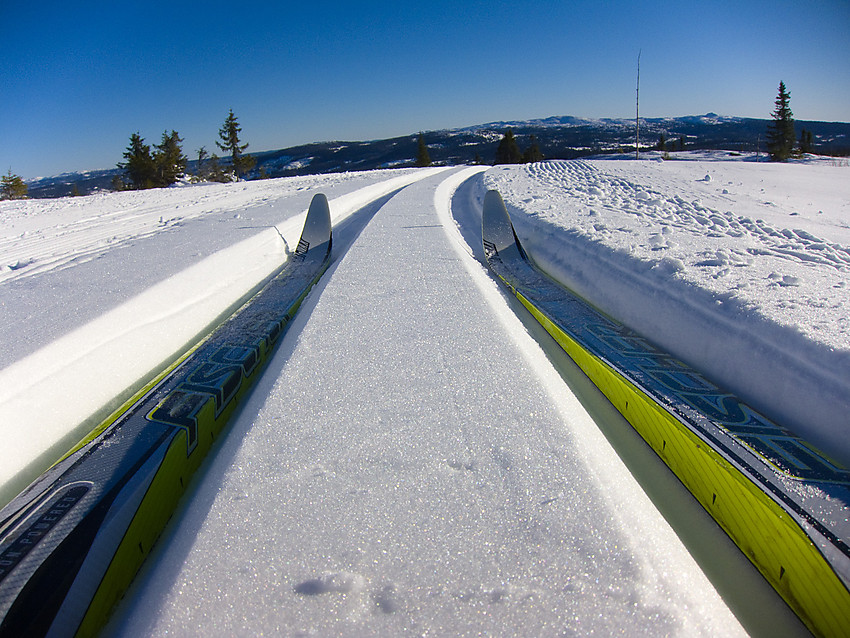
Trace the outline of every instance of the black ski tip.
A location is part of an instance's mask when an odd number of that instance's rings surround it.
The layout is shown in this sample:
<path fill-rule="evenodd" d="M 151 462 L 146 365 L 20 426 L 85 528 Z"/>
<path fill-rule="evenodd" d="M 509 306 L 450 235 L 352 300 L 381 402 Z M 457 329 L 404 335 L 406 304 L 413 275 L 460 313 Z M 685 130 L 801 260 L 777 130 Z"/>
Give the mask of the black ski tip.
<path fill-rule="evenodd" d="M 487 259 L 495 255 L 506 255 L 513 252 L 518 253 L 518 257 L 525 258 L 525 253 L 515 233 L 510 217 L 500 193 L 496 190 L 489 190 L 485 195 L 482 214 L 482 238 Z"/>
<path fill-rule="evenodd" d="M 327 244 L 324 254 L 330 251 L 332 240 L 332 234 L 330 210 L 327 198 L 323 193 L 317 193 L 312 199 L 306 218 L 299 245 L 299 252 L 303 246 L 304 251 Z"/>

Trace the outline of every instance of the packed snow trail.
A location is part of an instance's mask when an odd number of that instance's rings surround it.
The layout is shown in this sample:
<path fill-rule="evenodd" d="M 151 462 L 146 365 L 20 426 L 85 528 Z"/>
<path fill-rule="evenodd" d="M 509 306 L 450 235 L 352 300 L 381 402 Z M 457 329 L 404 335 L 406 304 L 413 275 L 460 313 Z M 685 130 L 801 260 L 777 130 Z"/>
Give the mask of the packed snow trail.
<path fill-rule="evenodd" d="M 434 192 L 447 177 L 442 174 L 407 187 L 382 206 L 362 230 L 350 228 L 336 262 L 308 299 L 218 454 L 196 480 L 194 488 L 107 630 L 112 635 L 400 635 L 408 631 L 420 635 L 739 635 L 743 630 L 563 382 L 559 400 L 552 398 L 553 376 L 544 380 L 523 349 L 532 343 L 517 321 L 495 306 L 495 283 L 475 274 L 472 258 L 457 249 L 456 232 L 434 208 Z M 455 186 L 467 173 L 449 175 Z"/>

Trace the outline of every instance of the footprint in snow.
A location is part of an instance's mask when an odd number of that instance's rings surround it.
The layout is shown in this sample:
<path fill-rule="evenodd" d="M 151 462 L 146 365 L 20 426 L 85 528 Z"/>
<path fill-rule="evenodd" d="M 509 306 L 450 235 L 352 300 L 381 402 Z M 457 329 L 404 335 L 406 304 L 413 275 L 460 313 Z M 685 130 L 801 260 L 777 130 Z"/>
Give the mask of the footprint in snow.
<path fill-rule="evenodd" d="M 374 603 L 376 612 L 386 614 L 390 614 L 394 613 L 402 608 L 403 602 L 398 594 L 394 585 L 390 584 L 383 587 L 372 594 L 372 599 Z"/>
<path fill-rule="evenodd" d="M 777 273 L 772 273 L 767 277 L 782 287 L 791 287 L 800 286 L 802 282 L 800 278 L 790 275 L 781 275 Z"/>
<path fill-rule="evenodd" d="M 365 580 L 362 575 L 345 572 L 334 572 L 332 573 L 325 573 L 321 577 L 301 582 L 294 587 L 295 592 L 302 595 L 313 596 L 329 593 L 345 593 L 361 591 L 365 585 Z"/>

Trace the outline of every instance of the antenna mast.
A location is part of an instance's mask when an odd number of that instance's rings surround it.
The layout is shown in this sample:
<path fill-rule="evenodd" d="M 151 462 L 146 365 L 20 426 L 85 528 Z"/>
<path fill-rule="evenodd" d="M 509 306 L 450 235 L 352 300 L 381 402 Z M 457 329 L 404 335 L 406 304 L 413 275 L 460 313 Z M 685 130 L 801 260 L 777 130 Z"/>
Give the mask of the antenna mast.
<path fill-rule="evenodd" d="M 639 92 L 640 70 L 640 59 L 642 48 L 639 52 L 637 64 L 637 75 L 636 98 L 636 159 L 639 159 Z"/>

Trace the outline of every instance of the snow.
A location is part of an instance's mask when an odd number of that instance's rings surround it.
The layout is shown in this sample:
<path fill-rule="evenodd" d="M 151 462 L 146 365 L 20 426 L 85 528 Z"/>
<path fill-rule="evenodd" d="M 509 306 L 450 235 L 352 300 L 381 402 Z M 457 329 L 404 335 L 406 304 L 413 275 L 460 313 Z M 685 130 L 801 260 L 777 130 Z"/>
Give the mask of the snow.
<path fill-rule="evenodd" d="M 481 264 L 480 205 L 486 187 L 501 190 L 528 252 L 551 274 L 840 459 L 850 458 L 843 433 L 850 394 L 847 311 L 850 258 L 850 169 L 819 160 L 779 166 L 721 154 L 678 155 L 687 161 L 573 161 L 484 169 L 395 170 L 208 185 L 73 198 L 0 203 L 0 305 L 4 318 L 0 358 L 0 502 L 8 499 L 140 385 L 255 290 L 288 255 L 314 192 L 328 194 L 334 221 L 334 262 L 299 313 L 267 370 L 216 452 L 200 472 L 107 632 L 120 635 L 290 633 L 308 635 L 555 635 L 737 635 L 759 609 L 760 621 L 794 632 L 787 608 L 763 592 L 765 584 L 665 470 L 647 480 L 654 458 L 642 446 L 582 376 L 528 324 Z"/>

